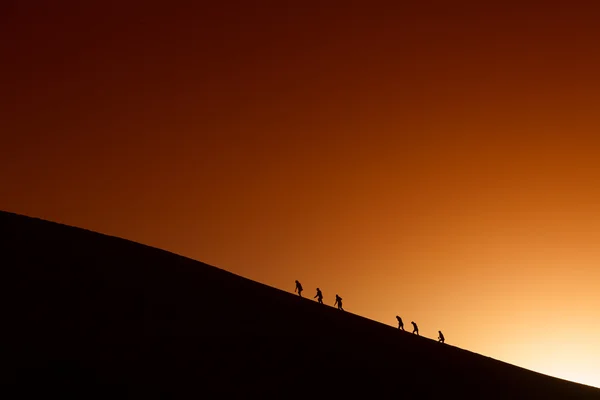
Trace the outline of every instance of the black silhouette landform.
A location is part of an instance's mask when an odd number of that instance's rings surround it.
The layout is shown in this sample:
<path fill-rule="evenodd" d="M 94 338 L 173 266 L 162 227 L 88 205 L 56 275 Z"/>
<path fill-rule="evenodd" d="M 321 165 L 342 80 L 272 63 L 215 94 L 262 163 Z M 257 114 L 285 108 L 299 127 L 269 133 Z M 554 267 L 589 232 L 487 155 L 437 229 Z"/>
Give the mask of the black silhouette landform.
<path fill-rule="evenodd" d="M 244 278 L 218 268 L 152 247 L 82 229 L 6 212 L 0 212 L 1 317 L 0 338 L 0 382 L 4 389 L 15 388 L 21 396 L 42 392 L 45 397 L 75 393 L 79 398 L 102 397 L 121 393 L 137 398 L 307 398 L 317 396 L 321 398 L 391 397 L 485 399 L 600 399 L 600 389 L 544 375 L 505 363 L 359 316 Z"/>

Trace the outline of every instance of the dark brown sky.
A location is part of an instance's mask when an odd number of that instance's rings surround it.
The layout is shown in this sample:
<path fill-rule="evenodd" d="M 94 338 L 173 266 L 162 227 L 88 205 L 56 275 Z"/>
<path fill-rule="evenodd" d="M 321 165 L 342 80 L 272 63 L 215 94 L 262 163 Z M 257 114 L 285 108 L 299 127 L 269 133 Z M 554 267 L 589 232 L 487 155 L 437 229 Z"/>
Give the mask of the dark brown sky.
<path fill-rule="evenodd" d="M 393 325 L 397 314 L 417 322 L 425 336 L 434 337 L 441 328 L 449 343 L 545 373 L 600 386 L 600 349 L 598 345 L 600 234 L 600 54 L 599 7 L 587 2 L 495 4 L 476 2 L 399 2 L 395 5 L 370 2 L 233 2 L 164 3 L 3 1 L 0 10 L 0 209 L 49 219 L 139 241 L 197 259 L 290 292 L 297 278 L 310 293 L 319 285 L 328 304 L 338 292 L 348 310 Z"/>

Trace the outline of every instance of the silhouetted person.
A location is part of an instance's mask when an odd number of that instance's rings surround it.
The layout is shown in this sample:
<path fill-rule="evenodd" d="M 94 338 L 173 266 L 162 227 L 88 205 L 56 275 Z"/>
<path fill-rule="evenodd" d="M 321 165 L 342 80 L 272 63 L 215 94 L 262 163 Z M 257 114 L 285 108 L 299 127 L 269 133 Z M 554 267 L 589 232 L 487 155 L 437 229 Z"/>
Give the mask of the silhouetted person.
<path fill-rule="evenodd" d="M 411 323 L 413 326 L 413 332 L 411 333 L 418 335 L 419 335 L 419 332 L 417 324 L 413 321 L 411 321 Z"/>
<path fill-rule="evenodd" d="M 342 298 L 338 295 L 336 293 L 336 299 L 334 305 L 334 307 L 337 303 L 338 309 L 343 311 L 342 302 Z"/>
<path fill-rule="evenodd" d="M 445 341 L 444 335 L 443 335 L 441 331 L 438 331 L 439 335 L 438 340 L 439 342 L 444 343 Z"/>
<path fill-rule="evenodd" d="M 404 327 L 403 322 L 401 318 L 402 317 L 396 316 L 397 321 L 398 319 L 398 325 L 399 323 L 398 329 L 400 329 L 404 331 Z"/>
<path fill-rule="evenodd" d="M 295 283 L 296 283 L 295 292 L 297 291 L 299 296 L 302 297 L 301 293 L 303 290 L 302 286 L 298 280 L 296 280 Z"/>
<path fill-rule="evenodd" d="M 317 290 L 316 296 L 313 297 L 316 298 L 317 298 L 319 303 L 322 304 L 323 304 L 323 296 L 321 291 L 318 287 L 316 290 Z"/>

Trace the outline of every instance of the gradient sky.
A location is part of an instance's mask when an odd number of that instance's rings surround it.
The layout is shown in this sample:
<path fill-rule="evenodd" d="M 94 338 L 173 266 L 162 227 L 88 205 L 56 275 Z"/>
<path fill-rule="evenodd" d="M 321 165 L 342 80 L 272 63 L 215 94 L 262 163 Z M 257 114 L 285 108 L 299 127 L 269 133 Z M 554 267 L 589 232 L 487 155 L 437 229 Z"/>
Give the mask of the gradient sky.
<path fill-rule="evenodd" d="M 213 6 L 168 2 L 160 6 L 119 2 L 11 1 L 0 4 L 0 209 L 74 225 L 167 249 L 292 293 L 298 278 L 311 298 L 318 285 L 331 306 L 338 292 L 348 311 L 395 326 L 395 314 L 418 323 L 422 335 L 435 339 L 441 328 L 448 343 L 536 371 L 600 387 L 600 31 L 600 11 L 588 2 L 489 4 L 462 2 L 399 2 L 395 7 L 371 2 L 213 2 Z"/>

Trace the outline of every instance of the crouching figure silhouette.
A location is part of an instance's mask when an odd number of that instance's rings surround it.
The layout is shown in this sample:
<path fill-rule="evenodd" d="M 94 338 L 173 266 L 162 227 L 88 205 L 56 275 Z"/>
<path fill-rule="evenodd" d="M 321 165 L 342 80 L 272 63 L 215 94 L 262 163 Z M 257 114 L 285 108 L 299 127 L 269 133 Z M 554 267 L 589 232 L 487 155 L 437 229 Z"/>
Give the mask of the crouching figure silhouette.
<path fill-rule="evenodd" d="M 445 339 L 443 333 L 440 331 L 438 331 L 439 335 L 438 340 L 439 342 L 444 343 L 445 341 Z"/>

